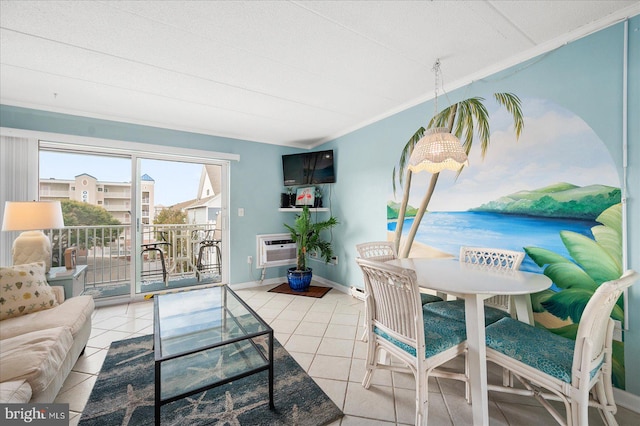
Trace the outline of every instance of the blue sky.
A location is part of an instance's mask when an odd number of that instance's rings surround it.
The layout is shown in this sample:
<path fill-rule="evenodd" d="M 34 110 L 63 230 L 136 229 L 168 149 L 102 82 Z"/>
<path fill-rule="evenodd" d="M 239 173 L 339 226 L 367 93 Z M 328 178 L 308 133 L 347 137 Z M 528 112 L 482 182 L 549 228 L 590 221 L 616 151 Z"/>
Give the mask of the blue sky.
<path fill-rule="evenodd" d="M 90 174 L 101 181 L 116 182 L 131 182 L 131 160 L 115 157 L 40 151 L 40 178 L 73 179 L 78 175 L 84 173 Z M 202 170 L 202 165 L 189 163 L 143 159 L 142 163 L 141 172 L 150 176 L 155 182 L 155 203 L 167 206 L 180 202 L 196 198 L 200 175 Z"/>

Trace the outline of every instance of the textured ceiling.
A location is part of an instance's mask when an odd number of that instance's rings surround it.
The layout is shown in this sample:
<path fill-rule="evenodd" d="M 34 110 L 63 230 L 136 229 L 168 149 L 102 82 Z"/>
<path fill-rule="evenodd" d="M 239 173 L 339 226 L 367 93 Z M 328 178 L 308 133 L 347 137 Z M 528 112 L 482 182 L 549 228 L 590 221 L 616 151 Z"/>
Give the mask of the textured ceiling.
<path fill-rule="evenodd" d="M 640 12 L 639 1 L 281 1 L 0 1 L 0 103 L 275 144 L 311 147 L 433 97 L 434 89 L 433 63 L 440 57 L 446 90 L 458 87 Z"/>

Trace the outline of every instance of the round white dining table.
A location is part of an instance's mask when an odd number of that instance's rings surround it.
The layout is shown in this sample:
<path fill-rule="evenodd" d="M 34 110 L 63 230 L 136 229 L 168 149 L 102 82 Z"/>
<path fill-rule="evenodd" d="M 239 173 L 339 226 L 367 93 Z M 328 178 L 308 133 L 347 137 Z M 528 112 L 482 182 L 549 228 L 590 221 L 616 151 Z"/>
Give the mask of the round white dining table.
<path fill-rule="evenodd" d="M 464 299 L 468 350 L 469 374 L 474 425 L 489 425 L 488 405 L 486 351 L 484 320 L 484 300 L 496 295 L 513 295 L 517 318 L 526 323 L 533 324 L 530 295 L 548 288 L 553 284 L 549 278 L 541 274 L 519 271 L 508 271 L 492 269 L 485 266 L 466 263 L 451 259 L 407 258 L 391 260 L 386 263 L 414 270 L 420 287 L 455 296 Z"/>

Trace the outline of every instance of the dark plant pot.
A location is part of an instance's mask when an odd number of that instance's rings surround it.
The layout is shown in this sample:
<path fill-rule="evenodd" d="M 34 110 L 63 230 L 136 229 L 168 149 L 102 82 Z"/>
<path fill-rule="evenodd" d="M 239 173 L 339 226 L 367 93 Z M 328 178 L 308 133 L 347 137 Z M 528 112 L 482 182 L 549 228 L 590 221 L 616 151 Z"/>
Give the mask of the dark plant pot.
<path fill-rule="evenodd" d="M 280 206 L 282 208 L 289 208 L 290 206 L 290 198 L 289 194 L 283 193 L 281 193 L 281 197 Z"/>
<path fill-rule="evenodd" d="M 293 267 L 288 269 L 287 275 L 288 283 L 291 289 L 295 291 L 303 292 L 308 291 L 312 278 L 312 269 L 307 267 L 306 271 L 300 271 L 295 268 L 297 267 Z"/>

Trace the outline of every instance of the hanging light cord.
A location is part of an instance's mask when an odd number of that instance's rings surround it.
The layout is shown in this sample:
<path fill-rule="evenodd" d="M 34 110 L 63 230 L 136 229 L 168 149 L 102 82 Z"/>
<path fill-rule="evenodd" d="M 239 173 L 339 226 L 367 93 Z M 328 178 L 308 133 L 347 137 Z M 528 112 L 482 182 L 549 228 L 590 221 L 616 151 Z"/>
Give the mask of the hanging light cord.
<path fill-rule="evenodd" d="M 438 82 L 440 71 L 440 62 L 439 57 L 435 62 L 432 68 L 432 72 L 433 71 L 435 75 L 434 80 L 435 80 L 434 89 L 435 94 L 434 101 L 434 109 L 435 107 L 434 117 L 437 115 L 438 111 Z"/>

